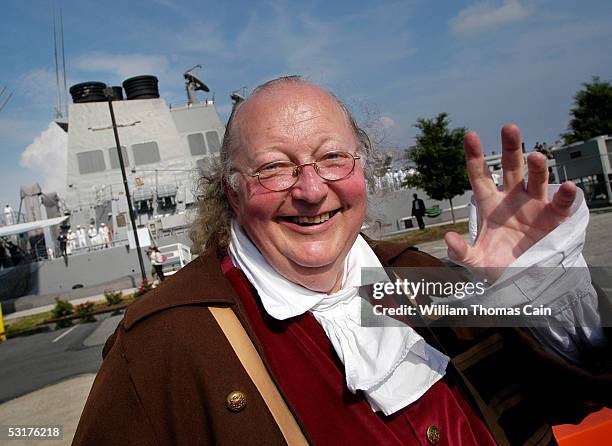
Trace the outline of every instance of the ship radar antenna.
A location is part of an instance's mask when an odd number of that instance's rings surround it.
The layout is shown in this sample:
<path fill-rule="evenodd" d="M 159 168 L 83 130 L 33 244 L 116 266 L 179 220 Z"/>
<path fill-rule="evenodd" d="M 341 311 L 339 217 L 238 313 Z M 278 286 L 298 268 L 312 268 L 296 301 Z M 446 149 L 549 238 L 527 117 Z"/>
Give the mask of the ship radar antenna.
<path fill-rule="evenodd" d="M 247 86 L 243 86 L 238 89 L 233 91 L 230 95 L 230 97 L 232 101 L 233 108 L 238 104 L 243 101 L 245 100 L 246 94 Z"/>
<path fill-rule="evenodd" d="M 188 105 L 198 102 L 197 98 L 196 91 L 200 91 L 209 92 L 210 91 L 207 85 L 191 73 L 191 72 L 197 68 L 203 68 L 199 63 L 183 73 L 186 83 L 186 89 L 188 100 Z"/>

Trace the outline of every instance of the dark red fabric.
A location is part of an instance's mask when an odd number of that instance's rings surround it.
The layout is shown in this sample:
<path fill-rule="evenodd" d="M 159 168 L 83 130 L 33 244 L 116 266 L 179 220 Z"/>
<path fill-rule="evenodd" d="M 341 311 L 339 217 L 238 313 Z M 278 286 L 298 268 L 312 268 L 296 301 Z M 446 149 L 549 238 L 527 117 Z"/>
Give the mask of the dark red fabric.
<path fill-rule="evenodd" d="M 438 445 L 469 446 L 474 445 L 483 446 L 495 444 L 483 423 L 474 413 L 456 388 L 441 380 L 433 386 L 416 402 L 390 417 L 374 413 L 362 394 L 352 394 L 345 386 L 344 369 L 323 330 L 310 313 L 284 321 L 275 320 L 269 316 L 254 297 L 255 293 L 241 271 L 234 267 L 227 256 L 222 263 L 223 272 L 236 291 L 247 314 L 252 328 L 264 349 L 264 356 L 273 374 L 316 445 L 343 444 L 354 446 L 382 444 L 387 445 L 429 445 L 426 435 L 428 427 L 433 425 L 439 428 L 441 436 Z"/>

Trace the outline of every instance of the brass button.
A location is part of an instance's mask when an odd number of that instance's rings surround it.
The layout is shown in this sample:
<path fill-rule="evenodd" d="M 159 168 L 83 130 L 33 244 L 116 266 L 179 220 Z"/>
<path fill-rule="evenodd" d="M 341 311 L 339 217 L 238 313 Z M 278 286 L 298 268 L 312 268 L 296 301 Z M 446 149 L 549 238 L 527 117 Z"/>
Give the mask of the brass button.
<path fill-rule="evenodd" d="M 246 394 L 240 391 L 233 391 L 229 393 L 226 399 L 226 405 L 229 410 L 233 412 L 240 412 L 245 408 L 247 403 L 247 399 Z"/>
<path fill-rule="evenodd" d="M 434 425 L 430 425 L 427 429 L 426 433 L 426 437 L 430 444 L 436 444 L 439 442 L 440 438 L 440 431 L 438 427 Z"/>

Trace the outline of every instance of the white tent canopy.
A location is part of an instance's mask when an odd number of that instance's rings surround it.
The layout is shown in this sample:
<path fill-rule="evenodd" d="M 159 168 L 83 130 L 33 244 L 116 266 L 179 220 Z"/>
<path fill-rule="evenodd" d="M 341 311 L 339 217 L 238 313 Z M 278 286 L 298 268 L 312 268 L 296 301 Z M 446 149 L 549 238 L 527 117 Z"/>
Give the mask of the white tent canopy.
<path fill-rule="evenodd" d="M 42 229 L 48 227 L 58 225 L 70 217 L 68 216 L 63 216 L 50 219 L 33 221 L 31 222 L 17 224 L 0 227 L 0 237 L 4 237 L 28 232 L 34 230 L 38 229 Z"/>

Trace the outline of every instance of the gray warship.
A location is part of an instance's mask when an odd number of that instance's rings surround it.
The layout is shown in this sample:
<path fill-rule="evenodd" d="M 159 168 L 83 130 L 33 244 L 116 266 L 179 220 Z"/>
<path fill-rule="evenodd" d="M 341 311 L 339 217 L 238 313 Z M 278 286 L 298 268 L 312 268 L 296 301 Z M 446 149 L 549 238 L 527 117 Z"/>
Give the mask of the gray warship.
<path fill-rule="evenodd" d="M 51 302 L 57 296 L 69 298 L 95 294 L 107 290 L 140 286 L 141 276 L 113 130 L 104 82 L 84 82 L 70 87 L 72 99 L 66 118 L 60 116 L 54 122 L 67 136 L 66 194 L 62 196 L 42 191 L 38 185 L 22 187 L 20 209 L 12 215 L 5 214 L 0 233 L 3 237 L 4 254 L 17 261 L 6 260 L 0 270 L 0 299 L 5 313 Z M 125 80 L 121 86 L 112 86 L 112 101 L 141 249 L 154 245 L 160 248 L 166 260 L 164 268 L 169 274 L 191 260 L 188 230 L 196 202 L 195 186 L 200 172 L 218 156 L 225 129 L 212 97 L 198 98 L 210 89 L 190 69 L 183 74 L 188 101 L 173 106 L 160 97 L 157 78 L 148 74 Z M 63 232 L 67 237 L 65 251 L 57 238 Z M 145 256 L 145 270 L 150 279 L 150 264 Z M 237 101 L 242 97 L 233 93 L 232 100 Z"/>

